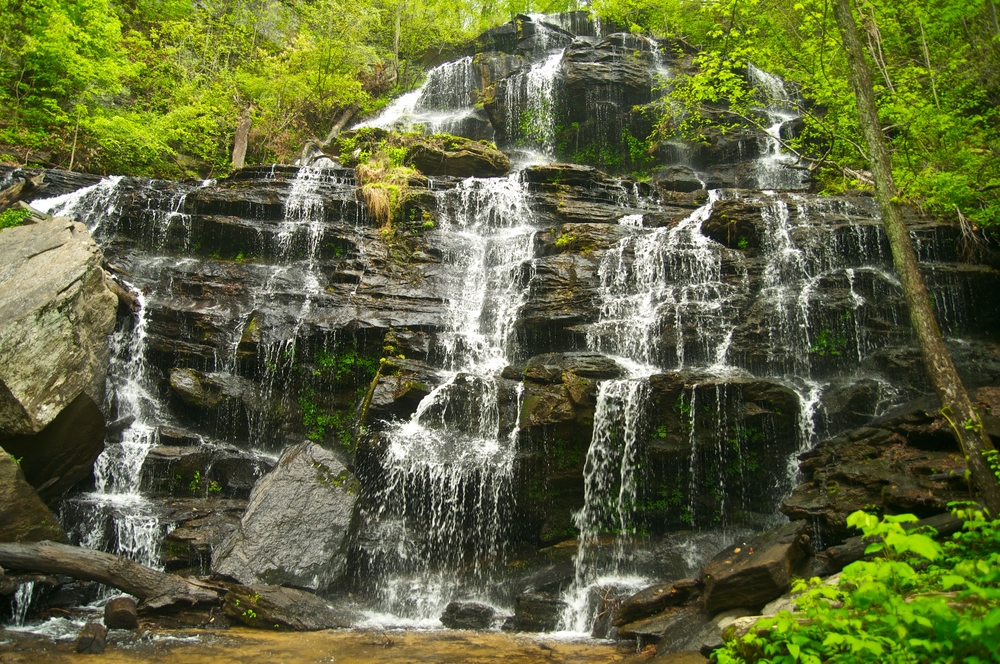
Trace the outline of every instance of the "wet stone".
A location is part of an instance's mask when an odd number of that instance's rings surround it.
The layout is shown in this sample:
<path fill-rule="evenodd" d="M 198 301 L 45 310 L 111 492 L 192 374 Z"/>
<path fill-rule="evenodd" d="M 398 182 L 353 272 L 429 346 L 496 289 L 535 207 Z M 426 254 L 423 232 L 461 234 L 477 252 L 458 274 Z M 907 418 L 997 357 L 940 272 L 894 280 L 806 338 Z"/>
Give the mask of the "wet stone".
<path fill-rule="evenodd" d="M 84 654 L 103 654 L 105 650 L 107 633 L 107 628 L 96 622 L 88 622 L 81 630 L 76 640 L 76 652 Z"/>
<path fill-rule="evenodd" d="M 444 626 L 453 629 L 479 630 L 488 629 L 491 625 L 497 612 L 492 606 L 474 602 L 462 602 L 454 601 L 449 603 L 441 617 L 441 621 Z"/>

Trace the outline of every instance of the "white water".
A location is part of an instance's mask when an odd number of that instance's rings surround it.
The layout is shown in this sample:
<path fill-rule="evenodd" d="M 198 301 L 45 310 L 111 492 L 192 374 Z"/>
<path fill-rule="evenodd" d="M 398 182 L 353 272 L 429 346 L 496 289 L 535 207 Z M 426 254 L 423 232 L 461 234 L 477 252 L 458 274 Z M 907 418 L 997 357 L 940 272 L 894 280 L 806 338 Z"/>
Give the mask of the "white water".
<path fill-rule="evenodd" d="M 786 91 L 783 80 L 748 63 L 748 78 L 763 96 L 765 101 L 764 109 L 771 124 L 766 128 L 767 137 L 764 144 L 764 152 L 756 163 L 757 189 L 802 189 L 805 185 L 805 175 L 803 169 L 795 168 L 799 159 L 782 148 L 781 137 L 782 129 L 786 123 L 800 117 L 793 97 Z"/>
<path fill-rule="evenodd" d="M 477 97 L 477 83 L 471 56 L 443 64 L 430 70 L 423 84 L 418 89 L 400 96 L 391 103 L 376 117 L 356 124 L 353 128 L 373 127 L 406 131 L 422 130 L 428 133 L 444 132 L 462 134 L 464 124 L 475 116 Z"/>
<path fill-rule="evenodd" d="M 497 101 L 505 106 L 506 127 L 505 131 L 508 138 L 517 148 L 535 150 L 551 159 L 554 146 L 555 129 L 556 82 L 561 71 L 564 49 L 549 55 L 542 61 L 533 63 L 528 71 L 509 76 L 498 82 L 496 94 Z"/>
<path fill-rule="evenodd" d="M 383 578 L 377 586 L 379 610 L 407 619 L 430 620 L 438 618 L 445 604 L 457 596 L 487 599 L 489 573 L 502 559 L 509 532 L 517 429 L 510 413 L 501 413 L 498 375 L 516 348 L 511 332 L 527 288 L 519 276 L 533 255 L 535 229 L 528 224 L 524 185 L 516 175 L 505 179 L 468 179 L 454 189 L 437 194 L 449 286 L 446 304 L 446 330 L 439 339 L 445 381 L 422 400 L 410 421 L 391 423 L 384 434 L 388 444 L 382 470 L 386 481 L 377 496 L 379 532 L 368 558 L 381 561 Z M 520 391 L 513 398 L 519 409 Z"/>

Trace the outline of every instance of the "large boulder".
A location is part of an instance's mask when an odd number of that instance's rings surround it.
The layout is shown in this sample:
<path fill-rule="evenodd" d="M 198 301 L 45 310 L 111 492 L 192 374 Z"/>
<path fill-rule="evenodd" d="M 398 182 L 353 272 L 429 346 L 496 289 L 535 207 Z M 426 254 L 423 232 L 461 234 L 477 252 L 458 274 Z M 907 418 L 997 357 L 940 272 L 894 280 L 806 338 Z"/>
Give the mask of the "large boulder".
<path fill-rule="evenodd" d="M 69 404 L 38 434 L 0 435 L 0 445 L 15 457 L 22 458 L 21 467 L 28 483 L 35 487 L 42 499 L 48 501 L 54 499 L 91 474 L 94 462 L 103 450 L 106 430 L 105 417 L 93 399 L 87 393 L 82 393 Z"/>
<path fill-rule="evenodd" d="M 56 418 L 62 410 L 86 392 L 96 403 L 101 401 L 109 354 L 104 340 L 114 328 L 118 299 L 109 288 L 102 267 L 103 255 L 84 225 L 58 216 L 35 224 L 0 231 L 0 348 L 4 360 L 0 365 L 0 432 L 8 434 L 32 434 L 40 432 Z"/>
<path fill-rule="evenodd" d="M 459 137 L 448 137 L 444 139 L 431 138 L 417 141 L 407 149 L 405 161 L 427 176 L 487 177 L 505 175 L 510 169 L 510 162 L 507 156 L 488 143 Z"/>
<path fill-rule="evenodd" d="M 809 542 L 806 521 L 795 521 L 756 535 L 748 541 L 729 547 L 718 554 L 702 569 L 702 581 L 704 585 L 705 608 L 711 614 L 739 607 L 754 609 L 760 608 L 788 591 L 793 573 L 808 556 Z"/>
<path fill-rule="evenodd" d="M 346 568 L 348 538 L 355 515 L 361 484 L 332 453 L 309 441 L 287 448 L 272 471 L 258 482 L 251 493 L 247 509 L 236 531 L 219 547 L 213 562 L 213 572 L 246 584 L 265 583 L 317 590 L 328 588 L 340 579 Z"/>
<path fill-rule="evenodd" d="M 102 402 L 109 352 L 105 340 L 114 327 L 118 300 L 107 284 L 102 253 L 83 225 L 64 218 L 54 218 L 0 232 L 0 382 L 0 444 L 21 460 L 25 478 L 47 500 L 53 499 L 90 474 L 95 460 L 103 449 L 105 418 L 97 404 Z"/>
<path fill-rule="evenodd" d="M 0 448 L 0 542 L 33 542 L 46 540 L 65 541 L 66 537 L 56 518 L 43 502 L 35 491 L 25 480 L 17 459 L 4 450 Z"/>

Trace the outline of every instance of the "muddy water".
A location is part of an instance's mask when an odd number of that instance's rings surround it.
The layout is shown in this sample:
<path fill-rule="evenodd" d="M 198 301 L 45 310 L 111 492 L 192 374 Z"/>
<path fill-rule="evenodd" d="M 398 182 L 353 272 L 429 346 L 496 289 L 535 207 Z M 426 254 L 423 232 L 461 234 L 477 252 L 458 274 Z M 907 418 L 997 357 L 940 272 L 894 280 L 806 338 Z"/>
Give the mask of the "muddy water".
<path fill-rule="evenodd" d="M 569 641 L 551 637 L 450 631 L 403 632 L 333 631 L 306 633 L 272 633 L 235 628 L 227 631 L 165 631 L 146 634 L 139 638 L 127 632 L 111 632 L 105 655 L 92 658 L 104 664 L 144 662 L 215 664 L 226 662 L 253 664 L 311 663 L 367 664 L 372 663 L 401 664 L 432 662 L 442 664 L 475 663 L 533 664 L 538 662 L 603 664 L 631 659 L 635 646 L 591 641 Z M 75 652 L 75 644 L 69 640 L 56 641 L 0 629 L 0 662 L 42 662 L 58 664 L 91 659 Z"/>

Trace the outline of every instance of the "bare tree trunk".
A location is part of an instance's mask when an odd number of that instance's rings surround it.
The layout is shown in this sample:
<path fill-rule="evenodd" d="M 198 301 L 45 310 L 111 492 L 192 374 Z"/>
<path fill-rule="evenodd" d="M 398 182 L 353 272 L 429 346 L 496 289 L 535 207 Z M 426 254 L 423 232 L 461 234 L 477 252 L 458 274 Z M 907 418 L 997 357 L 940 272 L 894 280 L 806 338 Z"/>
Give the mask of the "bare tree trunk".
<path fill-rule="evenodd" d="M 1000 486 L 983 453 L 994 448 L 983 430 L 982 422 L 970 401 L 944 343 L 923 278 L 919 271 L 918 261 L 898 203 L 895 199 L 897 193 L 892 174 L 890 156 L 878 119 L 871 77 L 849 0 L 834 0 L 833 8 L 848 59 L 850 80 L 855 92 L 860 125 L 867 144 L 877 199 L 896 268 L 901 282 L 911 321 L 929 376 L 942 405 L 942 412 L 949 420 L 963 451 L 975 485 L 992 516 L 1000 515 Z"/>
<path fill-rule="evenodd" d="M 252 125 L 251 108 L 249 107 L 243 111 L 235 133 L 234 145 L 232 157 L 232 161 L 234 169 L 240 169 L 244 167 L 247 148 L 248 136 Z"/>
<path fill-rule="evenodd" d="M 358 107 L 357 104 L 353 104 L 343 111 L 340 117 L 321 144 L 321 146 L 325 147 L 340 133 L 356 112 Z"/>
<path fill-rule="evenodd" d="M 123 558 L 95 550 L 44 541 L 32 544 L 8 543 L 0 544 L 0 565 L 7 569 L 54 574 L 64 574 L 77 579 L 96 581 L 112 586 L 141 599 L 143 608 L 160 609 L 177 605 L 220 604 L 219 594 L 212 589 L 174 575 L 160 572 Z"/>

